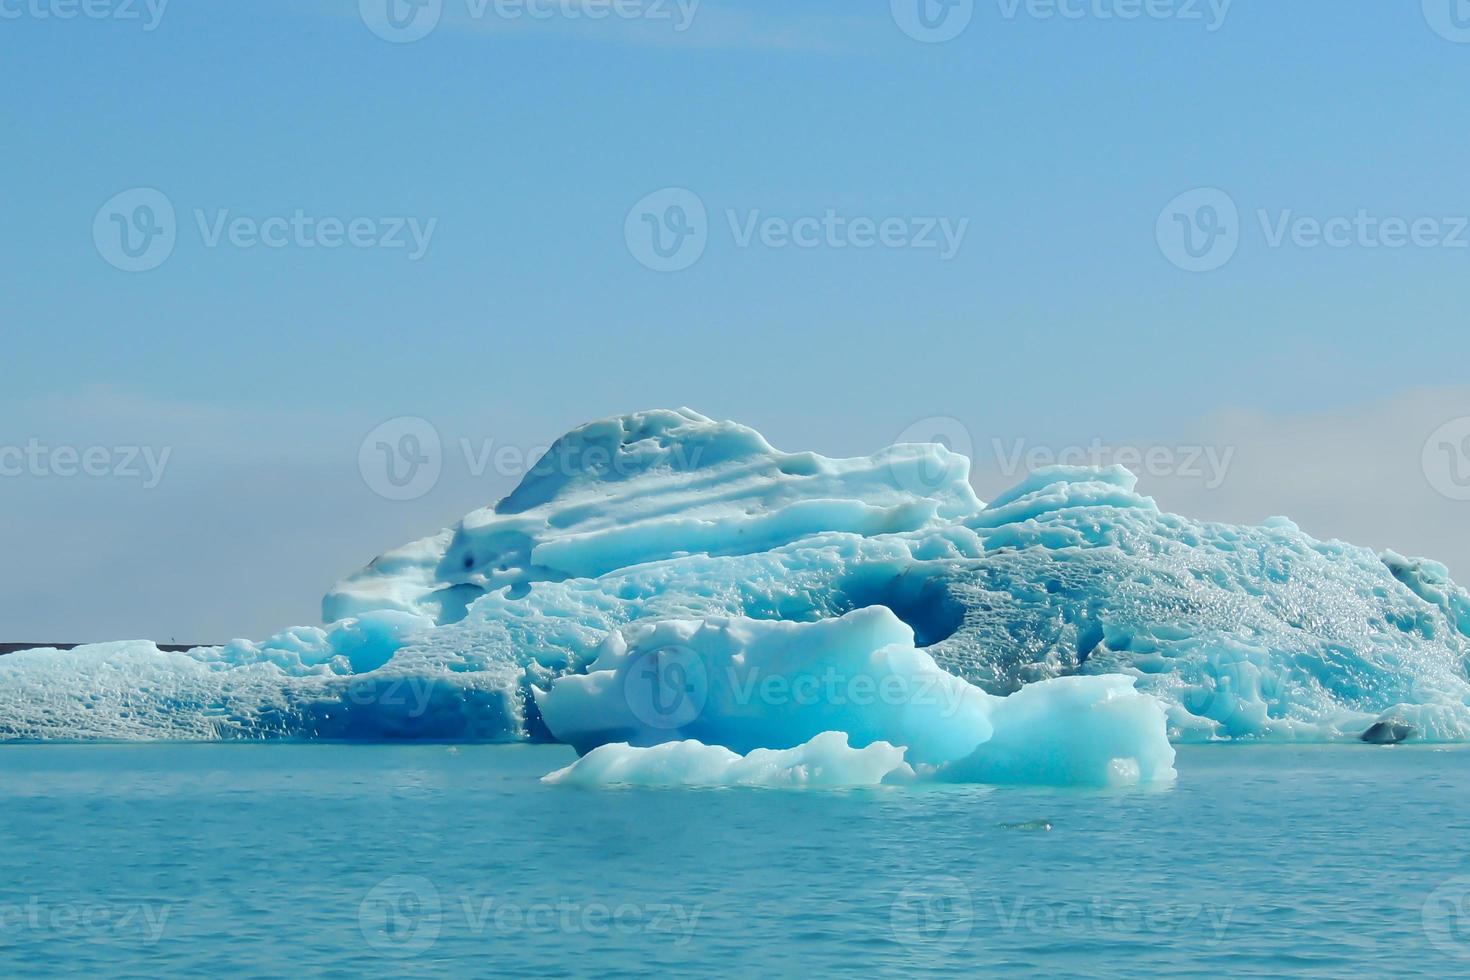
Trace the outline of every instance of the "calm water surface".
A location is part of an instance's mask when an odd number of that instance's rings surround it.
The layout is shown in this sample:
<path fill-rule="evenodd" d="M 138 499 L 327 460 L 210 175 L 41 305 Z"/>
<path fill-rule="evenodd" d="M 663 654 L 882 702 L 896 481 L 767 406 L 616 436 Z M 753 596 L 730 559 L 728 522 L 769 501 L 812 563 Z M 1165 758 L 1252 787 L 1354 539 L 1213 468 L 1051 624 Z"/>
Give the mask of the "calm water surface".
<path fill-rule="evenodd" d="M 1180 783 L 1166 791 L 1116 794 L 960 787 L 839 792 L 752 790 L 580 790 L 542 786 L 537 778 L 573 758 L 564 748 L 515 746 L 194 745 L 0 746 L 0 974 L 196 975 L 207 970 L 241 976 L 407 974 L 582 976 L 673 971 L 721 975 L 1077 973 L 1126 977 L 1183 971 L 1254 975 L 1470 972 L 1470 752 L 1409 747 L 1194 747 L 1180 750 Z"/>

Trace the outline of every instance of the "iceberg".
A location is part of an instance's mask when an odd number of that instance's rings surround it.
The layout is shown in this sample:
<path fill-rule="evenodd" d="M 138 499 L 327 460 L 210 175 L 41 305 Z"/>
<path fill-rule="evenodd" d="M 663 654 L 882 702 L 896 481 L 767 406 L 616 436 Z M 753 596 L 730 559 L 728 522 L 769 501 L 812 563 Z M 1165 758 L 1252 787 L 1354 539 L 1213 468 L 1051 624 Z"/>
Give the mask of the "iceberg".
<path fill-rule="evenodd" d="M 993 736 L 989 715 L 992 697 L 938 666 L 928 654 L 915 648 L 912 630 L 884 607 L 868 607 L 835 619 L 803 624 L 742 619 L 664 621 L 612 633 L 584 674 L 563 676 L 546 691 L 533 691 L 542 719 L 555 738 L 582 751 L 614 741 L 646 746 L 673 739 L 692 739 L 745 753 L 757 748 L 793 748 L 827 731 L 843 731 L 861 746 L 882 740 L 906 747 L 910 763 L 937 764 L 962 757 Z"/>
<path fill-rule="evenodd" d="M 970 488 L 968 459 L 937 445 L 899 445 L 856 460 L 778 451 L 753 429 L 683 409 L 651 411 L 590 423 L 560 438 L 510 495 L 434 535 L 385 554 L 332 588 L 323 602 L 325 627 L 296 627 L 269 638 L 170 654 L 141 641 L 0 656 L 0 739 L 411 739 L 568 742 L 589 757 L 603 746 L 626 745 L 612 756 L 689 761 L 691 771 L 710 772 L 759 751 L 791 752 L 835 731 L 861 752 L 881 743 L 904 750 L 904 764 L 932 780 L 1112 785 L 1170 779 L 1173 741 L 1470 741 L 1470 599 L 1439 563 L 1312 538 L 1283 517 L 1252 527 L 1200 522 L 1161 511 L 1124 468 L 1048 467 L 986 504 Z"/>
<path fill-rule="evenodd" d="M 555 738 L 591 756 L 610 744 L 622 745 L 619 756 L 641 772 L 638 749 L 674 744 L 716 746 L 751 760 L 758 751 L 812 749 L 836 731 L 857 747 L 901 745 L 901 759 L 921 775 L 941 781 L 1110 787 L 1172 781 L 1175 753 L 1166 736 L 1165 713 L 1158 701 L 1135 690 L 1132 678 L 1111 675 L 1057 678 L 1036 682 L 1007 697 L 991 695 L 939 667 L 928 653 L 915 647 L 913 631 L 885 607 L 876 606 L 810 624 L 724 619 L 663 622 L 613 633 L 585 674 L 563 676 L 547 691 L 534 692 L 543 720 Z"/>
<path fill-rule="evenodd" d="M 877 786 L 890 779 L 902 779 L 912 775 L 912 770 L 904 761 L 904 749 L 879 741 L 860 749 L 851 748 L 844 732 L 825 732 L 798 746 L 786 750 L 756 749 L 743 756 L 721 746 L 707 746 L 695 740 L 665 742 L 649 747 L 633 747 L 624 742 L 600 745 L 569 766 L 541 778 L 544 783 L 559 785 L 594 786 L 619 785 L 644 786 L 737 786 L 843 788 Z"/>

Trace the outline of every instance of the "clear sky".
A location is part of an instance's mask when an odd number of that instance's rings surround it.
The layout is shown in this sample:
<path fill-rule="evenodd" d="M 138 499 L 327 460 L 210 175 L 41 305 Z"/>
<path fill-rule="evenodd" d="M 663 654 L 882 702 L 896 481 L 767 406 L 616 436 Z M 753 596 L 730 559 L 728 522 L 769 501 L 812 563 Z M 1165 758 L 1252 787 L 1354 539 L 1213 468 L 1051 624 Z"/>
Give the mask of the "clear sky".
<path fill-rule="evenodd" d="M 982 496 L 1017 476 L 1015 449 L 1156 448 L 1174 454 L 1142 483 L 1166 505 L 1196 516 L 1254 521 L 1285 512 L 1313 533 L 1436 556 L 1470 579 L 1470 504 L 1456 498 L 1470 469 L 1470 375 L 1470 125 L 1470 10 L 1456 0 L 1373 3 L 1176 0 L 869 0 L 485 0 L 252 0 L 248 3 L 123 0 L 0 0 L 0 215 L 0 364 L 0 640 L 225 639 L 313 620 L 326 587 L 385 548 L 435 530 L 514 485 L 515 461 L 581 421 L 640 408 L 683 405 L 757 426 L 779 447 L 852 455 L 926 432 L 971 444 Z M 363 436 L 399 415 L 425 418 L 443 443 L 441 478 L 409 500 L 387 500 L 359 470 Z M 1217 481 L 1187 457 L 1206 448 L 1229 461 Z M 59 447 L 93 452 L 89 477 Z M 485 467 L 486 446 L 512 452 Z"/>

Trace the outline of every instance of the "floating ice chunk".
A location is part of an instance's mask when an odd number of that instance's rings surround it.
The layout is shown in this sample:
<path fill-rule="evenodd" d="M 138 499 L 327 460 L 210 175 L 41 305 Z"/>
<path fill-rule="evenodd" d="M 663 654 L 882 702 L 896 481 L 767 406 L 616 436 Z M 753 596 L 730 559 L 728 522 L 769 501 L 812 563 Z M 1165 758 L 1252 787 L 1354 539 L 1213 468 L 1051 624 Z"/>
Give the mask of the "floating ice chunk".
<path fill-rule="evenodd" d="M 554 736 L 584 752 L 611 741 L 642 746 L 684 739 L 725 746 L 743 754 L 757 748 L 792 748 L 828 731 L 845 731 L 859 747 L 881 740 L 907 747 L 909 762 L 935 764 L 964 756 L 991 736 L 988 695 L 938 667 L 927 653 L 915 648 L 913 631 L 885 607 L 868 607 L 835 619 L 806 624 L 738 619 L 682 620 L 640 625 L 610 635 L 585 675 L 566 675 L 535 695 L 541 716 Z"/>
<path fill-rule="evenodd" d="M 1133 679 L 1120 676 L 1072 677 L 1040 682 L 1006 698 L 995 697 L 940 669 L 928 654 L 913 647 L 913 633 L 885 607 L 869 607 L 829 621 L 801 624 L 732 619 L 668 622 L 632 628 L 610 636 L 586 675 L 566 675 L 537 695 L 537 703 L 554 736 L 591 755 L 612 742 L 624 747 L 611 759 L 686 759 L 683 754 L 640 756 L 636 747 L 700 744 L 702 760 L 721 765 L 759 748 L 792 749 L 827 731 L 843 731 L 854 746 L 897 745 L 905 761 L 944 781 L 1109 786 L 1167 781 L 1174 777 L 1164 709 L 1155 699 L 1135 691 Z M 733 753 L 729 757 L 711 751 L 717 745 Z"/>
<path fill-rule="evenodd" d="M 1038 682 L 994 703 L 991 719 L 996 734 L 966 758 L 941 767 L 937 777 L 945 781 L 1066 786 L 1112 787 L 1165 782 L 1175 779 L 1175 751 L 1168 739 L 1164 707 L 1154 698 L 1137 692 L 1130 677 L 1107 676 L 1071 677 Z"/>
<path fill-rule="evenodd" d="M 545 783 L 587 786 L 617 785 L 671 786 L 857 787 L 878 785 L 887 779 L 912 777 L 912 770 L 903 761 L 903 749 L 878 741 L 859 749 L 850 747 L 844 732 L 825 732 L 798 746 L 785 750 L 756 749 L 743 756 L 724 747 L 706 745 L 694 740 L 668 742 L 650 747 L 634 747 L 624 743 L 601 745 L 568 767 L 543 777 Z"/>

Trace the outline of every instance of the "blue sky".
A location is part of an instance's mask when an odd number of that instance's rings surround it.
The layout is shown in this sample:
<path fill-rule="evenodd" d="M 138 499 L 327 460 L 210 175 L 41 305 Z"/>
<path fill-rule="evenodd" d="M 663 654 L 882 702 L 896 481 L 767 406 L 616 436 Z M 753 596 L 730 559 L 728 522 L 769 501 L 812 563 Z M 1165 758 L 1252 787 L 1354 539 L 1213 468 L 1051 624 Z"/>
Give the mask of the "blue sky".
<path fill-rule="evenodd" d="M 931 418 L 954 420 L 983 457 L 998 440 L 1234 447 L 1235 474 L 1210 490 L 1162 477 L 1160 501 L 1199 516 L 1254 521 L 1283 510 L 1317 533 L 1431 553 L 1470 576 L 1469 503 L 1446 499 L 1420 465 L 1420 448 L 1440 424 L 1470 413 L 1470 35 L 1435 4 L 976 1 L 965 30 L 943 44 L 905 34 L 903 2 L 674 2 L 591 21 L 580 5 L 539 4 L 546 17 L 511 16 L 521 6 L 448 0 L 426 37 L 396 44 L 374 34 L 372 0 L 173 4 L 92 0 L 99 16 L 64 19 L 68 0 L 0 1 L 0 445 L 171 448 L 166 474 L 153 488 L 127 477 L 67 478 L 32 470 L 0 479 L 0 639 L 95 639 L 116 636 L 219 640 L 313 619 L 316 599 L 338 575 L 489 500 L 515 482 L 447 461 L 432 490 L 410 501 L 385 501 L 363 484 L 357 450 L 365 433 L 397 415 L 430 420 L 448 447 L 462 438 L 530 450 L 585 419 L 654 406 L 686 405 L 750 423 L 783 448 L 870 453 Z M 630 209 L 648 194 L 679 187 L 706 211 L 704 252 L 687 269 L 654 272 L 627 233 Z M 93 229 L 106 203 L 147 187 L 176 213 L 172 250 L 154 269 L 125 272 L 110 262 Z M 1228 261 L 1206 272 L 1186 272 L 1158 231 L 1179 194 L 1213 187 L 1239 212 Z M 964 226 L 953 256 L 935 247 L 773 246 L 781 229 L 831 213 L 917 236 L 929 221 Z M 282 248 L 249 245 L 251 227 L 362 221 L 364 243 L 331 248 L 290 230 Z M 1360 219 L 1341 247 L 1313 243 L 1310 224 L 1364 216 L 1423 224 L 1419 242 L 1392 248 Z M 1009 475 L 977 459 L 977 484 L 994 493 Z M 773 219 L 776 238 L 741 243 L 741 227 Z M 415 258 L 407 228 L 432 229 Z"/>

